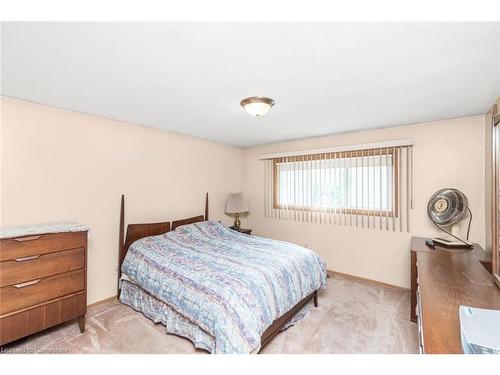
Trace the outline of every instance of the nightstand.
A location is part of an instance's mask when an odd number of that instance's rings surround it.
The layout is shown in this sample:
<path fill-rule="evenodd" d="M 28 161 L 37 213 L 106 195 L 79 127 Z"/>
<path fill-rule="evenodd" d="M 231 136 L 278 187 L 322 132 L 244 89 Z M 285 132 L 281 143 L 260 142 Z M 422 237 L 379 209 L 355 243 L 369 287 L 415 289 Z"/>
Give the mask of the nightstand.
<path fill-rule="evenodd" d="M 240 228 L 234 226 L 230 226 L 229 228 L 238 232 L 243 233 L 249 235 L 251 235 L 252 230 L 250 229 L 245 229 L 240 227 Z"/>

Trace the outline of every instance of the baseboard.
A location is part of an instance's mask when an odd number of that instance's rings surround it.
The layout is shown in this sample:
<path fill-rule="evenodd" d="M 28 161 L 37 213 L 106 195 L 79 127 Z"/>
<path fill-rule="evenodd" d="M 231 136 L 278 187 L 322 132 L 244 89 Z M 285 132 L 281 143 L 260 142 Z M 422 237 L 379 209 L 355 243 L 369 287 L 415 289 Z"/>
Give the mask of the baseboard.
<path fill-rule="evenodd" d="M 109 297 L 87 305 L 87 308 L 93 307 L 97 305 L 98 305 L 118 299 L 117 298 L 116 294 L 115 296 Z"/>
<path fill-rule="evenodd" d="M 394 288 L 406 291 L 410 291 L 410 289 L 399 286 L 378 281 L 349 274 L 339 272 L 330 270 L 327 270 L 327 275 L 333 278 L 336 274 L 337 275 L 355 280 L 361 281 L 380 286 Z"/>

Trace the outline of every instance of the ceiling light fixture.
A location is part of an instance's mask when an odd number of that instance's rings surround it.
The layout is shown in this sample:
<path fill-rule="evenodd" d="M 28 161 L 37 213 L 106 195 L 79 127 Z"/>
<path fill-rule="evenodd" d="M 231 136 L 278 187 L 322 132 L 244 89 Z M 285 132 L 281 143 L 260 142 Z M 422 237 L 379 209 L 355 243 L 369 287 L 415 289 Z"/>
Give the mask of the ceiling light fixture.
<path fill-rule="evenodd" d="M 269 110 L 275 104 L 274 100 L 267 97 L 254 96 L 243 99 L 240 103 L 243 108 L 244 108 L 246 112 L 253 116 L 262 116 L 266 114 Z"/>

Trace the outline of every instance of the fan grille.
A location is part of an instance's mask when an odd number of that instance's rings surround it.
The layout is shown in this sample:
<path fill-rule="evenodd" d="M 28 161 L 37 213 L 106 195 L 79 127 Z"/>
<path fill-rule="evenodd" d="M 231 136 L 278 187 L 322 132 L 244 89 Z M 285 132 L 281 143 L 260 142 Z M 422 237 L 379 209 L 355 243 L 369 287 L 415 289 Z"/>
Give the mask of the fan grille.
<path fill-rule="evenodd" d="M 430 198 L 427 209 L 428 214 L 432 221 L 439 225 L 448 226 L 454 225 L 466 217 L 467 213 L 468 203 L 467 197 L 460 191 L 456 189 L 446 188 L 438 191 Z"/>

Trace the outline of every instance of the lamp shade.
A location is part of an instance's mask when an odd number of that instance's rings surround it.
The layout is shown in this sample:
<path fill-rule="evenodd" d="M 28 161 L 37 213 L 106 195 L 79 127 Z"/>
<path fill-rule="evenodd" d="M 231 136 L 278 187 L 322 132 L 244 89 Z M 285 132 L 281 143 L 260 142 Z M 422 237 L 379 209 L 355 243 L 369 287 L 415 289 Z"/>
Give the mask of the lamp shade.
<path fill-rule="evenodd" d="M 262 116 L 266 114 L 269 110 L 271 107 L 268 103 L 260 102 L 253 102 L 245 105 L 244 108 L 247 113 L 253 116 Z"/>
<path fill-rule="evenodd" d="M 243 193 L 232 193 L 228 196 L 225 208 L 225 212 L 230 214 L 241 213 L 249 211 L 248 208 L 245 198 Z"/>

